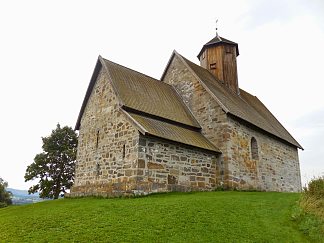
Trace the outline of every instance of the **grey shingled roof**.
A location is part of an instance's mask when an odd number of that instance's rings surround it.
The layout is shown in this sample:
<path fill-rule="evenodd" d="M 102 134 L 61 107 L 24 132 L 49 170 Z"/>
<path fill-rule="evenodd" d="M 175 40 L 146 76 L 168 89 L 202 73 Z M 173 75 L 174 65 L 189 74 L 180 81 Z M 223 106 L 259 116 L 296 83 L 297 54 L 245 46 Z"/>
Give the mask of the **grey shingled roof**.
<path fill-rule="evenodd" d="M 172 86 L 153 78 L 115 63 L 105 59 L 103 59 L 109 75 L 119 98 L 123 105 L 129 108 L 136 110 L 169 120 L 190 126 L 200 128 L 199 124 L 184 103 L 180 96 Z"/>
<path fill-rule="evenodd" d="M 217 35 L 216 37 L 215 37 L 204 45 L 198 55 L 197 54 L 198 60 L 200 56 L 206 48 L 207 47 L 215 46 L 223 43 L 231 45 L 235 45 L 236 47 L 236 54 L 238 57 L 239 53 L 238 44 L 234 42 L 224 38 Z"/>
<path fill-rule="evenodd" d="M 99 57 L 94 73 L 92 77 L 85 97 L 83 103 L 75 129 L 79 129 L 82 116 L 96 81 L 97 76 L 101 68 L 105 68 L 120 103 L 122 109 L 133 122 L 138 126 L 139 130 L 147 135 L 151 135 L 173 141 L 218 153 L 221 151 L 213 145 L 210 141 L 201 134 L 201 127 L 174 88 L 170 85 L 133 70 L 110 61 Z"/>
<path fill-rule="evenodd" d="M 233 115 L 277 137 L 299 148 L 303 149 L 302 147 L 290 134 L 274 116 L 264 105 L 258 98 L 241 89 L 240 90 L 240 95 L 235 94 L 227 88 L 219 81 L 206 69 L 192 62 L 187 59 L 176 53 L 187 65 L 196 75 L 199 79 L 204 87 L 211 92 L 220 104 L 225 112 Z"/>
<path fill-rule="evenodd" d="M 131 112 L 127 112 L 145 131 L 145 135 L 151 135 L 173 141 L 192 146 L 220 153 L 220 150 L 214 146 L 211 142 L 198 131 L 196 131 L 183 127 L 176 125 L 157 119 L 143 115 L 136 114 Z"/>

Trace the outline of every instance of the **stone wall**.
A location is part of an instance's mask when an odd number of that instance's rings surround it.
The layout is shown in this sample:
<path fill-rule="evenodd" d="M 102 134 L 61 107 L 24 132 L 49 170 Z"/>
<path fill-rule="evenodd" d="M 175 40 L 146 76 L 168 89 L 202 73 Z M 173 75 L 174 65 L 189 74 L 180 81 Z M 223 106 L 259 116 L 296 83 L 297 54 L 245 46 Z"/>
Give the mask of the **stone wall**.
<path fill-rule="evenodd" d="M 94 195 L 108 195 L 117 194 L 128 190 L 135 180 L 137 167 L 137 150 L 139 135 L 137 130 L 120 109 L 117 98 L 109 81 L 105 72 L 101 69 L 91 95 L 89 99 L 81 121 L 77 157 L 75 177 L 75 182 L 71 190 L 71 196 Z"/>
<path fill-rule="evenodd" d="M 228 147 L 226 142 L 228 138 L 225 132 L 228 128 L 228 122 L 226 114 L 215 100 L 206 90 L 188 68 L 184 64 L 177 55 L 175 55 L 164 77 L 163 81 L 172 85 L 179 93 L 201 126 L 203 135 L 209 139 L 212 143 L 222 151 L 222 154 L 217 161 L 216 176 L 216 182 L 217 186 L 226 185 L 228 176 L 224 173 L 229 170 L 227 168 L 229 160 L 227 154 Z"/>
<path fill-rule="evenodd" d="M 229 149 L 228 152 L 229 164 L 227 174 L 229 174 L 229 184 L 231 187 L 243 189 L 255 189 L 269 191 L 286 191 L 297 192 L 301 191 L 300 171 L 297 148 L 270 136 L 262 132 L 252 128 L 245 124 L 233 118 L 229 118 L 229 128 L 225 135 L 229 137 L 228 142 Z M 251 143 L 252 138 L 255 138 L 257 143 L 257 152 L 258 156 L 254 159 L 252 158 Z"/>
<path fill-rule="evenodd" d="M 138 193 L 145 193 L 171 191 L 210 190 L 215 188 L 216 159 L 217 161 L 216 154 L 214 153 L 183 145 L 161 140 L 156 138 L 140 136 L 139 147 L 137 173 L 137 187 Z"/>
<path fill-rule="evenodd" d="M 171 62 L 165 75 L 163 81 L 170 84 L 175 87 L 198 121 L 202 128 L 202 133 L 216 146 L 223 152 L 217 161 L 216 174 L 216 186 L 223 185 L 230 188 L 263 190 L 270 191 L 301 191 L 300 173 L 297 148 L 288 145 L 261 132 L 257 129 L 249 127 L 233 119 L 225 113 L 213 97 L 212 97 L 176 54 Z M 251 140 L 253 136 L 257 141 L 259 158 L 256 160 L 251 158 Z"/>
<path fill-rule="evenodd" d="M 116 96 L 105 72 L 101 71 L 98 76 L 97 81 L 94 87 L 81 120 L 75 177 L 75 181 L 69 196 L 73 197 L 80 196 L 115 196 L 129 194 L 146 194 L 154 192 L 177 191 L 208 190 L 215 188 L 216 154 L 183 145 L 141 135 L 121 110 Z"/>

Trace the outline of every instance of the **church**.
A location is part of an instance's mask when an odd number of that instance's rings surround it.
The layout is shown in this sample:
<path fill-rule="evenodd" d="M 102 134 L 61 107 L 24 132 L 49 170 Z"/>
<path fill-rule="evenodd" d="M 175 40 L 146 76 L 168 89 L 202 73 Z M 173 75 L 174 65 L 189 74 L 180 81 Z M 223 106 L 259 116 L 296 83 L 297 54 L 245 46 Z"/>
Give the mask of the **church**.
<path fill-rule="evenodd" d="M 99 196 L 144 195 L 157 192 L 184 191 L 207 191 L 221 188 L 228 189 L 297 192 L 301 191 L 301 182 L 298 152 L 302 147 L 257 97 L 240 88 L 238 82 L 237 68 L 238 44 L 218 35 L 203 46 L 198 55 L 200 66 L 174 51 L 171 56 L 160 80 L 148 76 L 99 56 L 79 113 L 75 128 L 79 133 L 79 137 L 74 185 L 71 189 L 70 196 Z"/>

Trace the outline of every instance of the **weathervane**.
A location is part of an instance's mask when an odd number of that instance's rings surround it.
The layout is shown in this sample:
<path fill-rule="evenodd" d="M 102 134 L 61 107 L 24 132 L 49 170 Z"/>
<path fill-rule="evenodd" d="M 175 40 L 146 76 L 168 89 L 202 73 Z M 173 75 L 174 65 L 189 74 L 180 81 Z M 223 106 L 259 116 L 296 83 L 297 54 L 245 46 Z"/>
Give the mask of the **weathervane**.
<path fill-rule="evenodd" d="M 216 19 L 216 37 L 219 37 L 218 32 L 218 19 Z"/>

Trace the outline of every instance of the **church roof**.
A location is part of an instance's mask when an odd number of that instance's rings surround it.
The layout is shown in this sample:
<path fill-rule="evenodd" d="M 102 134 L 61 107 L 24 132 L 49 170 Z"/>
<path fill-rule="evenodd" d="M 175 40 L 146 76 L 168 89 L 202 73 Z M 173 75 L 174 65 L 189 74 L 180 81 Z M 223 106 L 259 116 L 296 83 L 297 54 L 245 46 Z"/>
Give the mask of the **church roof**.
<path fill-rule="evenodd" d="M 198 55 L 197 54 L 198 60 L 200 56 L 204 51 L 207 47 L 215 46 L 223 43 L 231 45 L 235 45 L 236 47 L 236 54 L 238 57 L 239 53 L 238 44 L 234 42 L 224 38 L 217 35 L 215 37 L 204 45 Z"/>
<path fill-rule="evenodd" d="M 122 109 L 126 114 L 134 123 L 144 135 L 150 135 L 192 146 L 216 152 L 221 152 L 210 141 L 201 134 L 201 128 L 199 124 L 185 104 L 175 89 L 170 85 L 148 76 L 123 66 L 99 57 L 94 73 L 91 80 L 85 97 L 83 103 L 75 129 L 79 129 L 82 116 L 96 81 L 97 76 L 101 67 L 105 69 L 111 83 L 116 94 Z"/>
<path fill-rule="evenodd" d="M 299 144 L 273 115 L 258 98 L 241 89 L 240 90 L 240 95 L 235 94 L 214 77 L 208 70 L 194 63 L 183 57 L 175 52 L 187 65 L 201 82 L 202 84 L 211 94 L 220 105 L 224 111 L 249 123 L 297 147 L 302 149 L 301 145 Z"/>
<path fill-rule="evenodd" d="M 220 152 L 220 150 L 214 146 L 211 142 L 198 131 L 190 129 L 177 125 L 169 123 L 159 119 L 155 119 L 144 115 L 136 114 L 131 112 L 127 112 L 136 122 L 140 124 L 142 128 L 144 128 L 145 135 L 151 135 L 159 137 L 165 139 L 189 145 L 200 148 L 217 152 Z"/>
<path fill-rule="evenodd" d="M 123 106 L 139 111 L 179 123 L 197 128 L 201 128 L 199 124 L 184 103 L 177 91 L 170 85 L 148 76 L 115 63 L 105 59 L 102 59 L 107 70 L 116 92 Z"/>

